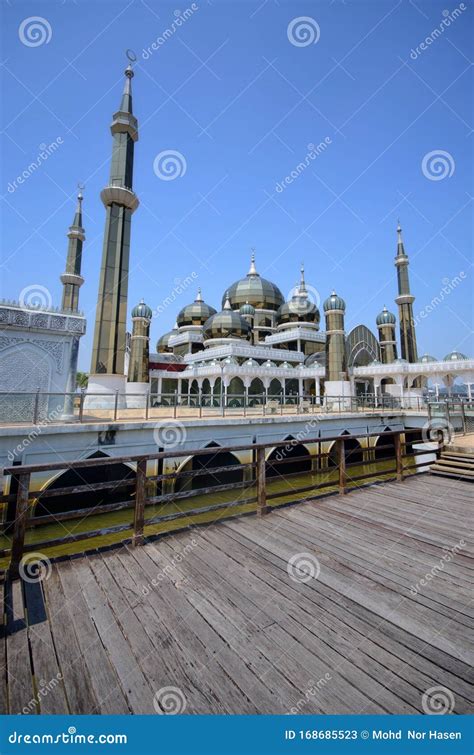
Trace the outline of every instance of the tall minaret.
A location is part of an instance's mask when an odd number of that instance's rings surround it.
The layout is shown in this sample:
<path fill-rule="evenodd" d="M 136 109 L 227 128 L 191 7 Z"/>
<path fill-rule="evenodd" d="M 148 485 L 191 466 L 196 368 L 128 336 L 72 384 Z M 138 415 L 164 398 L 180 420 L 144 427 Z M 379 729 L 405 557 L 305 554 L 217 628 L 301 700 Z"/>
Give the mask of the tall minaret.
<path fill-rule="evenodd" d="M 333 291 L 331 295 L 325 301 L 323 306 L 326 320 L 326 381 L 333 383 L 347 380 L 347 367 L 345 343 L 345 336 L 344 319 L 346 306 L 344 300 Z"/>
<path fill-rule="evenodd" d="M 62 305 L 62 309 L 72 312 L 78 312 L 79 296 L 79 291 L 84 281 L 81 275 L 82 251 L 85 234 L 82 224 L 82 206 L 83 196 L 80 189 L 77 198 L 77 205 L 73 223 L 69 228 L 68 236 L 69 240 L 66 265 L 66 270 L 60 277 L 63 286 Z"/>
<path fill-rule="evenodd" d="M 125 71 L 125 83 L 120 108 L 113 116 L 111 131 L 113 138 L 113 150 L 109 184 L 101 191 L 101 198 L 106 208 L 106 219 L 92 355 L 91 371 L 94 375 L 121 376 L 122 380 L 103 377 L 92 381 L 95 388 L 108 387 L 119 390 L 125 386 L 124 365 L 126 342 L 126 325 L 131 219 L 133 212 L 137 209 L 139 201 L 132 189 L 133 181 L 134 145 L 138 138 L 138 124 L 132 110 L 132 98 L 131 81 L 134 75 L 130 63 Z"/>
<path fill-rule="evenodd" d="M 397 232 L 398 236 L 397 249 L 397 254 L 395 260 L 395 265 L 397 269 L 398 287 L 398 295 L 395 300 L 398 306 L 399 312 L 400 337 L 401 351 L 401 357 L 412 363 L 418 360 L 415 328 L 413 316 L 413 304 L 415 297 L 410 293 L 410 289 L 408 271 L 409 260 L 404 248 L 402 237 L 402 230 L 398 222 Z"/>
<path fill-rule="evenodd" d="M 132 331 L 130 347 L 130 354 L 128 380 L 129 383 L 149 383 L 149 354 L 150 324 L 152 317 L 152 309 L 145 304 L 143 298 L 138 305 L 132 309 L 131 315 L 132 319 Z"/>

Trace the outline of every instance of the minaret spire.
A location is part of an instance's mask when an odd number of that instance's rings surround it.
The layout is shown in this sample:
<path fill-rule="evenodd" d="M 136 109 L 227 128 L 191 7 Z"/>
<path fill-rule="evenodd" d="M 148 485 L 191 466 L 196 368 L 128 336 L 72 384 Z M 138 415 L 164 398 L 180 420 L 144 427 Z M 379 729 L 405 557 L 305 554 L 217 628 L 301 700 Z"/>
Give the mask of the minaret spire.
<path fill-rule="evenodd" d="M 409 280 L 408 270 L 409 260 L 404 247 L 400 223 L 398 220 L 397 233 L 398 237 L 397 242 L 397 253 L 395 259 L 395 265 L 397 269 L 398 289 L 398 295 L 395 300 L 398 306 L 399 312 L 400 339 L 401 345 L 401 357 L 411 363 L 419 361 L 418 360 L 415 327 L 413 315 L 413 304 L 415 297 L 411 294 Z"/>
<path fill-rule="evenodd" d="M 82 253 L 83 243 L 85 239 L 85 233 L 82 224 L 82 205 L 83 197 L 82 190 L 83 186 L 79 185 L 79 191 L 77 197 L 77 203 L 73 223 L 69 228 L 68 237 L 69 238 L 66 266 L 66 270 L 60 277 L 63 286 L 62 305 L 62 309 L 71 312 L 78 312 L 79 306 L 79 291 L 84 281 L 81 275 Z"/>
<path fill-rule="evenodd" d="M 301 263 L 300 272 L 299 294 L 301 296 L 307 296 L 307 291 L 306 287 L 305 278 L 304 264 L 303 262 Z"/>
<path fill-rule="evenodd" d="M 253 276 L 258 275 L 256 268 L 255 261 L 255 249 L 252 249 L 250 267 L 248 273 L 249 276 Z"/>
<path fill-rule="evenodd" d="M 113 116 L 111 131 L 113 139 L 113 148 L 109 184 L 101 191 L 101 198 L 106 210 L 106 219 L 92 355 L 91 374 L 124 375 L 126 342 L 126 316 L 127 308 L 131 218 L 139 203 L 138 198 L 133 191 L 134 146 L 138 138 L 138 123 L 132 112 L 131 80 L 134 74 L 131 64 L 137 57 L 130 51 L 126 51 L 130 63 L 125 70 L 125 83 L 120 108 Z"/>

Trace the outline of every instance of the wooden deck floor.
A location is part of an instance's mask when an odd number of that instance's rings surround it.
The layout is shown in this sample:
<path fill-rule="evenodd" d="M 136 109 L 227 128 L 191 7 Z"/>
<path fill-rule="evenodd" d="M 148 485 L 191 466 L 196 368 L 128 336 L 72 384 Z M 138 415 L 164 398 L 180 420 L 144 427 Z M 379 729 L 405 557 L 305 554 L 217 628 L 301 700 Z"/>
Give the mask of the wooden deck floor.
<path fill-rule="evenodd" d="M 161 710 L 194 713 L 421 713 L 423 693 L 441 685 L 454 697 L 454 713 L 468 713 L 471 694 L 469 665 L 474 660 L 469 635 L 473 613 L 471 599 L 473 578 L 472 549 L 467 530 L 472 508 L 472 488 L 468 482 L 432 478 L 427 474 L 403 482 L 374 486 L 343 497 L 330 497 L 276 511 L 264 518 L 245 517 L 181 533 L 134 549 L 125 548 L 56 563 L 43 583 L 46 617 L 26 589 L 26 614 L 19 582 L 13 585 L 13 608 L 7 638 L 2 640 L 2 713 L 154 713 Z M 288 561 L 302 552 L 321 571 L 306 582 L 288 574 Z M 458 552 L 424 585 L 419 584 L 455 545 Z"/>

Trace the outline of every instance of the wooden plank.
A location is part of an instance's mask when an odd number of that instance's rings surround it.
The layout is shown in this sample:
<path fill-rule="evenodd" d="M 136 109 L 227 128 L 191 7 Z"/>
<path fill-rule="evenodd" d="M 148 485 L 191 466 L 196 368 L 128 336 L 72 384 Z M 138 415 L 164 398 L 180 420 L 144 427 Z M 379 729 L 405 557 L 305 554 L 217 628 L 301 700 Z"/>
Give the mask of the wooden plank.
<path fill-rule="evenodd" d="M 8 712 L 12 715 L 24 712 L 33 713 L 39 712 L 36 700 L 36 693 L 33 683 L 33 672 L 30 662 L 30 656 L 21 585 L 20 579 L 12 582 L 12 606 L 11 623 L 7 640 L 7 674 L 8 696 Z"/>
<path fill-rule="evenodd" d="M 136 481 L 135 506 L 134 512 L 133 545 L 139 545 L 143 543 L 144 520 L 144 514 L 146 499 L 146 477 L 147 463 L 145 459 L 141 459 L 137 462 Z"/>
<path fill-rule="evenodd" d="M 74 714 L 91 714 L 99 709 L 84 655 L 80 648 L 76 632 L 76 624 L 73 613 L 70 609 L 70 603 L 64 594 L 58 572 L 62 565 L 52 565 L 50 577 L 44 583 L 45 596 L 51 631 L 56 654 L 67 697 L 70 712 Z"/>
<path fill-rule="evenodd" d="M 30 473 L 19 473 L 16 467 L 16 473 L 18 477 L 18 486 L 11 549 L 11 557 L 9 569 L 9 574 L 12 580 L 18 577 L 20 564 L 24 551 L 24 543 L 29 511 L 28 505 L 30 478 Z"/>
<path fill-rule="evenodd" d="M 97 703 L 97 707 L 91 712 L 105 714 L 124 714 L 130 711 L 115 671 L 103 647 L 97 628 L 90 615 L 90 611 L 82 593 L 80 584 L 71 562 L 62 562 L 59 566 L 58 570 L 64 594 L 68 603 L 68 608 L 73 619 L 80 650 L 83 656 Z"/>
<path fill-rule="evenodd" d="M 132 712 L 140 714 L 155 714 L 153 700 L 155 692 L 147 679 L 138 665 L 126 638 L 120 629 L 110 608 L 106 594 L 101 589 L 94 576 L 86 559 L 78 559 L 73 562 L 75 572 L 91 618 L 96 627 L 111 663 L 116 672 L 120 685 Z M 109 690 L 106 697 L 113 698 L 114 694 L 113 690 Z"/>

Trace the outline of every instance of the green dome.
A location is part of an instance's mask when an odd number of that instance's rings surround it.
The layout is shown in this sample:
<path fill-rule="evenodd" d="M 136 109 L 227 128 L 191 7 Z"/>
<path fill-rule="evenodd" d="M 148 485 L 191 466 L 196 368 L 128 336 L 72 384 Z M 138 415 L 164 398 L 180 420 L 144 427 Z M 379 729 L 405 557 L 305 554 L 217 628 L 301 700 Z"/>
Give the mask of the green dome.
<path fill-rule="evenodd" d="M 132 318 L 139 318 L 141 317 L 146 319 L 151 320 L 153 314 L 151 308 L 145 304 L 143 298 L 139 304 L 135 306 L 132 310 L 131 314 Z"/>
<path fill-rule="evenodd" d="M 346 306 L 344 300 L 340 297 L 333 291 L 329 297 L 325 301 L 323 305 L 324 311 L 327 312 L 334 310 L 340 310 L 345 311 Z"/>
<path fill-rule="evenodd" d="M 419 361 L 422 363 L 426 363 L 439 361 L 436 358 L 428 354 L 423 354 L 425 355 L 422 355 Z"/>
<path fill-rule="evenodd" d="M 233 283 L 228 290 L 228 295 L 231 307 L 235 310 L 240 308 L 247 304 L 251 305 L 257 309 L 264 309 L 276 311 L 284 301 L 283 295 L 277 286 L 270 281 L 261 277 L 256 270 L 254 255 L 252 254 L 251 264 L 247 276 Z M 223 305 L 226 297 L 224 295 L 223 300 Z"/>
<path fill-rule="evenodd" d="M 449 361 L 466 360 L 469 358 L 468 357 L 460 352 L 456 351 L 454 351 L 445 356 L 443 361 Z"/>
<path fill-rule="evenodd" d="M 396 319 L 394 314 L 388 311 L 388 309 L 384 306 L 382 312 L 377 316 L 376 321 L 377 326 L 381 326 L 386 324 L 395 325 L 396 323 Z"/>
<path fill-rule="evenodd" d="M 201 289 L 198 289 L 198 292 L 195 301 L 182 308 L 178 314 L 177 319 L 178 327 L 195 326 L 202 326 L 212 315 L 216 314 L 216 309 L 204 302 L 201 295 Z"/>
<path fill-rule="evenodd" d="M 241 306 L 239 311 L 242 316 L 246 315 L 247 316 L 254 316 L 255 312 L 255 308 L 248 301 L 243 305 Z"/>
<path fill-rule="evenodd" d="M 251 332 L 251 328 L 248 322 L 241 316 L 239 312 L 232 309 L 228 297 L 226 297 L 224 306 L 222 311 L 211 316 L 205 323 L 203 327 L 204 339 L 223 338 L 241 338 L 247 340 Z"/>

